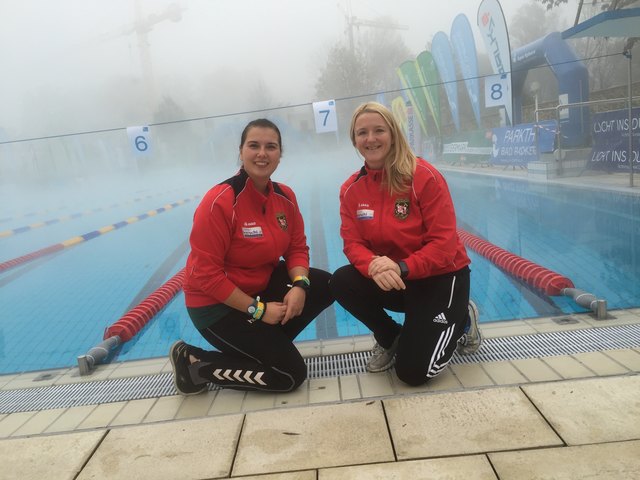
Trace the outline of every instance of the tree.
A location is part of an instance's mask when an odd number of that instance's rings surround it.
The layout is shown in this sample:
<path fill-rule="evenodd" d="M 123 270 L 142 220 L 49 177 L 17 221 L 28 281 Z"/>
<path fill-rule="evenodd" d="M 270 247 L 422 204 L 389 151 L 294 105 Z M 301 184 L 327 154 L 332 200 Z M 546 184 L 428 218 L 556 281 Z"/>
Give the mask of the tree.
<path fill-rule="evenodd" d="M 365 61 L 362 55 L 358 52 L 353 52 L 346 46 L 338 43 L 331 47 L 328 55 L 327 62 L 315 85 L 317 98 L 335 98 L 351 96 L 361 94 L 367 92 L 366 83 L 367 80 L 366 75 Z"/>
<path fill-rule="evenodd" d="M 616 10 L 625 8 L 637 2 L 637 0 L 618 0 L 606 1 L 600 0 L 598 3 L 598 0 L 594 0 L 590 3 L 595 6 L 599 3 L 601 7 L 601 10 Z M 537 0 L 541 3 L 546 6 L 547 10 L 549 10 L 556 6 L 568 3 L 568 0 Z M 585 0 L 581 0 L 578 9 L 580 10 Z"/>
<path fill-rule="evenodd" d="M 398 32 L 384 28 L 369 29 L 354 42 L 354 49 L 350 48 L 346 43 L 339 41 L 330 48 L 325 65 L 315 85 L 317 98 L 336 98 L 374 94 L 387 90 L 394 90 L 398 88 L 399 81 L 395 72 L 397 67 L 404 61 L 411 58 L 411 53 Z M 394 24 L 389 19 L 383 18 L 378 23 Z"/>
<path fill-rule="evenodd" d="M 549 33 L 559 29 L 558 21 L 556 17 L 548 14 L 541 6 L 535 3 L 530 3 L 522 6 L 515 14 L 509 27 L 509 36 L 512 49 L 521 47 L 545 36 Z"/>

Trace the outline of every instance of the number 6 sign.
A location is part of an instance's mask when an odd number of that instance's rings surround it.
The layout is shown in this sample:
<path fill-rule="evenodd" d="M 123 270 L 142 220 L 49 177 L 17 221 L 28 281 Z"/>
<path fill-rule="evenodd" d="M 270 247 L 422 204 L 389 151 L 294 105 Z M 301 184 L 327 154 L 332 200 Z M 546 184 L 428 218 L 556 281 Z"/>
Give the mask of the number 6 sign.
<path fill-rule="evenodd" d="M 316 129 L 316 133 L 332 132 L 337 131 L 337 117 L 335 105 L 335 100 L 327 100 L 329 101 L 315 102 L 313 104 L 313 110 Z"/>
<path fill-rule="evenodd" d="M 149 155 L 151 148 L 149 130 L 149 126 L 137 126 L 133 127 L 127 127 L 127 134 L 131 143 L 133 150 L 136 155 Z"/>

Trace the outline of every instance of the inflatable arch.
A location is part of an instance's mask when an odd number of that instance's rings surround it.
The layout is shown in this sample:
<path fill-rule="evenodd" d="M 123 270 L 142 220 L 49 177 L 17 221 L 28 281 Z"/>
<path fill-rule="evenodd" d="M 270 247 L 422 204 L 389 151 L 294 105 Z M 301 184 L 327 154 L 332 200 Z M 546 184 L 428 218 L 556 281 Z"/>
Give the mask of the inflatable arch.
<path fill-rule="evenodd" d="M 558 90 L 560 99 L 565 96 L 566 101 L 561 103 L 570 103 L 585 102 L 589 100 L 588 72 L 586 67 L 575 55 L 574 51 L 562 38 L 560 32 L 554 32 L 529 44 L 514 50 L 512 54 L 512 88 L 513 98 L 514 124 L 522 123 L 522 92 L 529 69 L 546 64 L 550 67 L 558 81 Z M 585 146 L 590 143 L 589 112 L 588 107 L 575 107 L 561 111 L 561 120 L 562 144 L 563 148 L 571 148 Z"/>

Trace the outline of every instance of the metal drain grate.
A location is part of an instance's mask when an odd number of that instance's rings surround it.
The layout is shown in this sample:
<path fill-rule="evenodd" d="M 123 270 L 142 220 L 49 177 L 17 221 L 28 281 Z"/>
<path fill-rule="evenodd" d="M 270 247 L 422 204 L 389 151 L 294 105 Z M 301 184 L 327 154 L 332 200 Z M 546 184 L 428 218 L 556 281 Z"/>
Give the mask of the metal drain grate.
<path fill-rule="evenodd" d="M 154 375 L 13 390 L 0 391 L 0 414 L 29 411 L 36 411 L 167 396 L 175 394 L 171 373 Z M 640 325 L 627 325 L 558 332 L 485 339 L 479 351 L 471 355 L 454 355 L 450 362 L 454 364 L 512 360 L 574 354 L 595 351 L 640 347 Z M 324 378 L 364 373 L 369 352 L 356 353 L 306 358 L 309 378 Z M 219 388 L 211 385 L 212 390 Z"/>

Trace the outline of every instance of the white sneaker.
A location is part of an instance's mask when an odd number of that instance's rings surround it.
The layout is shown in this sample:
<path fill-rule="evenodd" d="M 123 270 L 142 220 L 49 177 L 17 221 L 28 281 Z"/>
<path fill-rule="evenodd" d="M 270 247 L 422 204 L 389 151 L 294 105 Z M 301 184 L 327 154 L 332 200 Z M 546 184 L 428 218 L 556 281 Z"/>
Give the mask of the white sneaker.
<path fill-rule="evenodd" d="M 463 335 L 458 341 L 457 353 L 466 355 L 475 353 L 479 349 L 482 342 L 482 338 L 481 333 L 478 327 L 478 321 L 479 313 L 477 307 L 471 299 L 468 306 L 469 319 Z"/>
<path fill-rule="evenodd" d="M 373 348 L 372 353 L 367 362 L 366 367 L 367 371 L 374 373 L 385 371 L 392 367 L 395 361 L 395 355 L 398 345 L 399 335 L 398 335 L 389 349 L 385 349 L 376 342 Z"/>

